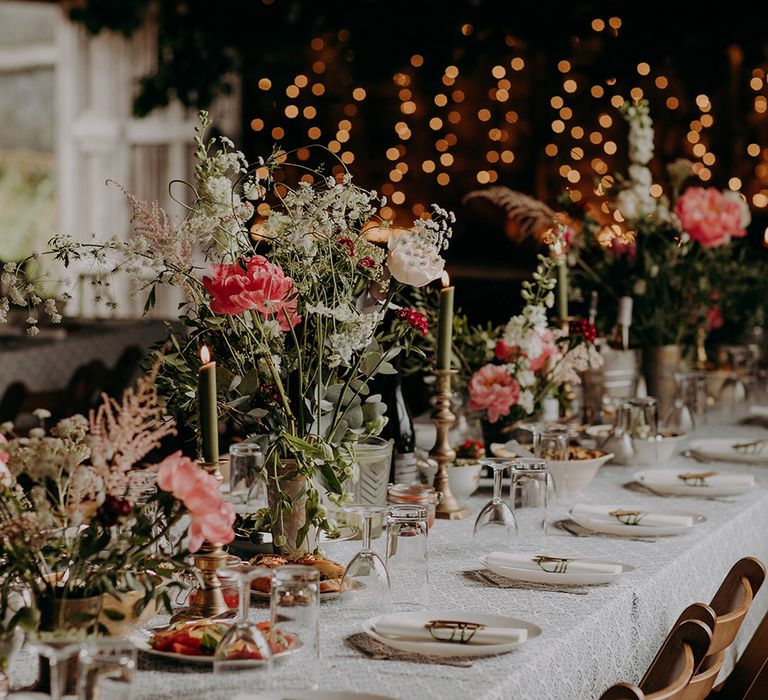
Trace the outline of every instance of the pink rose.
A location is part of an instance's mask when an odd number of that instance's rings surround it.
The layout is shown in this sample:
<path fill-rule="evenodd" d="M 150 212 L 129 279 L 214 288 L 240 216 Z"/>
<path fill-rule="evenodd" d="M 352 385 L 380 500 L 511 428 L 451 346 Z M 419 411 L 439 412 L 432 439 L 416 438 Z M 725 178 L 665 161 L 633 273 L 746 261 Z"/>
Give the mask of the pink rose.
<path fill-rule="evenodd" d="M 196 552 L 205 540 L 219 544 L 227 544 L 234 539 L 233 525 L 235 517 L 233 507 L 222 498 L 216 479 L 189 459 L 177 452 L 168 457 L 159 465 L 157 484 L 159 488 L 170 493 L 182 502 L 189 512 L 190 522 L 188 530 L 190 552 Z"/>
<path fill-rule="evenodd" d="M 214 278 L 206 276 L 202 280 L 206 291 L 212 296 L 211 309 L 214 313 L 237 315 L 249 310 L 256 310 L 265 318 L 276 317 L 282 329 L 287 330 L 301 321 L 301 316 L 296 313 L 297 303 L 297 294 L 291 278 L 286 276 L 280 267 L 268 261 L 263 256 L 256 255 L 236 264 L 219 264 L 213 266 Z"/>
<path fill-rule="evenodd" d="M 557 351 L 554 337 L 551 330 L 545 329 L 537 333 L 542 347 L 541 353 L 536 358 L 528 357 L 530 369 L 535 372 L 539 371 L 545 367 L 551 358 Z"/>
<path fill-rule="evenodd" d="M 728 243 L 731 238 L 746 236 L 746 231 L 743 224 L 742 207 L 739 202 L 714 188 L 689 187 L 677 200 L 675 211 L 685 231 L 705 248 L 714 248 Z"/>
<path fill-rule="evenodd" d="M 9 454 L 4 451 L 0 451 L 0 464 L 6 465 L 9 458 Z M 0 444 L 7 444 L 8 442 L 7 438 L 0 432 Z"/>
<path fill-rule="evenodd" d="M 520 395 L 520 386 L 509 374 L 504 366 L 488 364 L 473 374 L 468 386 L 470 400 L 468 405 L 471 410 L 487 410 L 488 420 L 492 423 L 497 422 L 502 415 L 509 415 L 511 407 L 518 402 Z"/>

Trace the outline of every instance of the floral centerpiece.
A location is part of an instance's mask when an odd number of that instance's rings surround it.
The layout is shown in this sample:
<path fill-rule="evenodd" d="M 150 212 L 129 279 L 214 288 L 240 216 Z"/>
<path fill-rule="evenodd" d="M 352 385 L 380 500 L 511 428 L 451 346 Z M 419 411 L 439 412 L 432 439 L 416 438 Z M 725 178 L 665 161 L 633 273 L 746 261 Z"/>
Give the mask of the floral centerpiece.
<path fill-rule="evenodd" d="M 51 253 L 66 264 L 77 260 L 94 262 L 108 273 L 117 269 L 132 272 L 148 291 L 147 308 L 153 306 L 156 287 L 167 283 L 182 289 L 187 299 L 179 314 L 186 333 L 171 336 L 175 351 L 166 355 L 158 380 L 163 401 L 191 426 L 197 422 L 198 347 L 203 343 L 212 348 L 217 364 L 219 408 L 261 444 L 265 457 L 262 478 L 267 481 L 270 500 L 269 519 L 275 545 L 291 553 L 312 549 L 314 529 L 330 525 L 319 494 L 341 497 L 355 468 L 354 449 L 359 438 L 378 433 L 384 424 L 385 405 L 368 387 L 374 375 L 396 372 L 392 361 L 425 328 L 421 313 L 399 313 L 394 324 L 382 323 L 395 295 L 406 285 L 423 286 L 440 276 L 444 265 L 441 254 L 450 239 L 453 215 L 435 206 L 430 217 L 418 219 L 411 230 L 392 232 L 385 247 L 372 242 L 366 233 L 384 202 L 376 193 L 355 186 L 348 171 L 334 177 L 299 166 L 300 181 L 289 186 L 287 154 L 279 151 L 251 166 L 227 139 L 206 140 L 209 119 L 204 112 L 197 134 L 197 163 L 188 216 L 174 222 L 155 204 L 147 204 L 127 195 L 134 212 L 135 234 L 130 240 L 80 243 L 61 236 L 51 240 Z"/>
<path fill-rule="evenodd" d="M 753 278 L 759 265 L 741 265 L 749 254 L 747 246 L 733 246 L 733 240 L 745 237 L 751 214 L 743 195 L 737 192 L 686 184 L 693 173 L 692 163 L 679 159 L 668 166 L 669 179 L 666 196 L 661 185 L 655 184 L 649 166 L 654 150 L 654 132 L 647 101 L 625 102 L 621 112 L 628 124 L 628 153 L 630 163 L 627 176 L 603 177 L 595 190 L 603 200 L 587 210 L 579 206 L 565 204 L 581 232 L 574 251 L 578 269 L 576 284 L 586 298 L 594 289 L 601 294 L 601 319 L 605 325 L 615 322 L 618 298 L 630 295 L 634 300 L 632 344 L 647 347 L 674 345 L 694 340 L 697 329 L 711 330 L 721 323 L 723 309 L 734 303 L 736 294 L 743 295 L 741 280 L 746 275 Z"/>
<path fill-rule="evenodd" d="M 532 281 L 523 282 L 522 296 L 524 304 L 523 312 L 512 317 L 503 328 L 495 343 L 493 360 L 485 364 L 474 372 L 468 384 L 469 409 L 481 412 L 488 424 L 501 424 L 508 426 L 529 416 L 538 410 L 546 397 L 557 397 L 563 393 L 568 384 L 579 384 L 581 371 L 601 367 L 602 359 L 594 347 L 595 327 L 583 320 L 572 321 L 567 332 L 549 326 L 548 311 L 554 305 L 555 271 L 559 258 L 564 252 L 566 229 L 560 225 L 549 237 L 549 256 L 541 255 Z"/>
<path fill-rule="evenodd" d="M 153 374 L 139 380 L 136 389 L 128 389 L 119 402 L 105 396 L 97 411 L 62 419 L 47 432 L 43 427 L 33 427 L 25 437 L 15 435 L 12 424 L 3 424 L 0 480 L 0 621 L 11 610 L 6 632 L 21 624 L 30 629 L 53 630 L 68 626 L 89 627 L 120 619 L 124 615 L 105 603 L 132 590 L 135 614 L 157 600 L 170 611 L 169 591 L 178 584 L 173 575 L 187 568 L 187 554 L 196 551 L 205 539 L 225 543 L 234 539 L 232 506 L 222 500 L 216 480 L 187 458 L 175 453 L 158 464 L 144 465 L 143 461 L 175 428 L 158 404 Z M 47 411 L 36 412 L 41 421 L 49 417 Z M 99 620 L 103 606 L 107 620 Z M 17 601 L 21 590 L 23 605 Z"/>

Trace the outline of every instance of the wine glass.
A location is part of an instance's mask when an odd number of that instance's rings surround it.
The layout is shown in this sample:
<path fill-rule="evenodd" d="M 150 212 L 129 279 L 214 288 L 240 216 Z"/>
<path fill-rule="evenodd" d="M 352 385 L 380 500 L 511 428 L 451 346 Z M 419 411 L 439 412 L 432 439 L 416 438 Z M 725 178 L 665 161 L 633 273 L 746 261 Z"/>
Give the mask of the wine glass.
<path fill-rule="evenodd" d="M 269 690 L 271 679 L 272 653 L 267 636 L 249 616 L 250 598 L 250 584 L 255 578 L 271 576 L 272 572 L 266 568 L 240 562 L 230 564 L 220 569 L 222 573 L 237 579 L 239 587 L 239 604 L 238 615 L 228 630 L 219 642 L 214 653 L 213 670 L 215 674 L 258 670 L 262 671 L 263 687 Z"/>
<path fill-rule="evenodd" d="M 512 536 L 516 529 L 515 517 L 509 506 L 502 498 L 502 481 L 504 471 L 512 465 L 514 460 L 506 458 L 483 458 L 478 461 L 493 470 L 494 478 L 494 490 L 492 500 L 484 506 L 478 515 L 474 525 L 473 536 L 476 544 L 480 544 L 484 548 L 506 548 L 510 546 Z"/>
<path fill-rule="evenodd" d="M 344 505 L 346 511 L 360 516 L 362 527 L 362 548 L 348 564 L 343 575 L 340 593 L 340 604 L 344 609 L 369 616 L 380 613 L 390 607 L 391 595 L 389 573 L 383 560 L 371 547 L 371 530 L 373 518 L 386 512 L 387 506 L 356 503 Z"/>

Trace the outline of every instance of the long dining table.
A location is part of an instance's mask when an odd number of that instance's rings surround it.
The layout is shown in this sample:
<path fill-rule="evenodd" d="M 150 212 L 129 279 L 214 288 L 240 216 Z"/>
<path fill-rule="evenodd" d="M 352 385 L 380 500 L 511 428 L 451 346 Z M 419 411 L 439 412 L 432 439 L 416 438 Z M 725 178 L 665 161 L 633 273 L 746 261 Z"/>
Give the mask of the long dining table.
<path fill-rule="evenodd" d="M 349 618 L 336 600 L 321 603 L 321 689 L 366 691 L 394 698 L 449 698 L 481 700 L 587 700 L 598 697 L 612 682 L 638 681 L 679 613 L 692 602 L 709 601 L 729 568 L 741 557 L 751 555 L 768 562 L 768 467 L 714 463 L 717 470 L 754 473 L 757 486 L 743 495 L 721 498 L 663 497 L 629 487 L 638 468 L 605 465 L 580 496 L 580 502 L 613 503 L 635 508 L 677 508 L 704 514 L 706 521 L 681 535 L 642 540 L 607 536 L 577 537 L 557 529 L 549 536 L 548 551 L 563 556 L 570 554 L 625 563 L 635 567 L 612 584 L 592 587 L 585 596 L 554 590 L 494 587 L 466 573 L 480 568 L 472 538 L 474 517 L 490 496 L 486 491 L 467 500 L 473 515 L 462 521 L 437 520 L 429 534 L 430 608 L 502 614 L 535 623 L 543 633 L 504 656 L 477 658 L 467 667 L 368 658 L 344 641 L 360 629 L 360 622 Z M 135 700 L 169 700 L 183 697 L 221 699 L 257 692 L 259 675 L 237 674 L 238 690 L 206 668 L 169 662 L 141 653 L 136 679 Z M 729 651 L 724 671 L 728 671 L 768 608 L 768 592 L 760 591 L 735 644 Z M 690 437 L 728 437 L 740 441 L 767 436 L 763 427 L 709 423 Z M 327 556 L 346 564 L 360 547 L 359 540 L 328 544 Z M 666 465 L 697 469 L 696 463 L 678 454 Z M 267 619 L 268 611 L 264 605 L 252 611 L 260 619 Z M 383 555 L 385 537 L 374 540 L 374 547 Z"/>

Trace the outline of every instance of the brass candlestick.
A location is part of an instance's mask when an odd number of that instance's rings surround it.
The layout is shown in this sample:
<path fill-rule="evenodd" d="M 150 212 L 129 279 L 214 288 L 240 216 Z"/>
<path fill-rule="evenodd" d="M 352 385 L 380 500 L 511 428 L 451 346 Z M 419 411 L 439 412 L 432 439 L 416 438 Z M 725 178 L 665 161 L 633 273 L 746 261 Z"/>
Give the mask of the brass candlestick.
<path fill-rule="evenodd" d="M 442 494 L 442 498 L 436 509 L 436 517 L 443 519 L 458 520 L 467 517 L 470 513 L 469 509 L 461 505 L 451 491 L 448 476 L 447 469 L 454 461 L 456 454 L 449 441 L 449 431 L 457 419 L 451 409 L 451 375 L 456 374 L 456 370 L 433 370 L 436 377 L 436 408 L 431 416 L 436 428 L 437 435 L 435 445 L 429 455 L 438 463 L 438 470 L 435 477 L 434 488 Z"/>
<path fill-rule="evenodd" d="M 201 585 L 197 590 L 192 604 L 175 612 L 172 618 L 171 622 L 205 618 L 219 615 L 231 609 L 224 598 L 217 572 L 226 563 L 227 555 L 221 544 L 216 544 L 205 541 L 200 548 L 193 556 L 194 565 L 197 570 Z M 200 466 L 222 483 L 223 477 L 219 465 L 227 460 L 223 459 L 218 462 L 199 462 Z"/>

